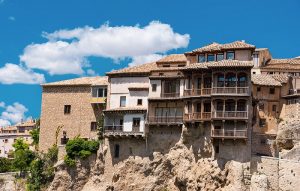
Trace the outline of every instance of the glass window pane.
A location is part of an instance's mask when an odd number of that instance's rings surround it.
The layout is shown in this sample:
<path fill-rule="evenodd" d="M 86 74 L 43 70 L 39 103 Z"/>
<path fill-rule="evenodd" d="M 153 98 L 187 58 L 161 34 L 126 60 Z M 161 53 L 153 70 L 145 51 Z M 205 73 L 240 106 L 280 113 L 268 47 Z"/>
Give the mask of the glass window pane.
<path fill-rule="evenodd" d="M 220 61 L 224 59 L 224 54 L 223 53 L 219 53 L 218 55 L 217 53 L 217 61 Z"/>
<path fill-rule="evenodd" d="M 215 61 L 215 55 L 213 54 L 208 54 L 207 59 L 208 62 Z"/>
<path fill-rule="evenodd" d="M 200 54 L 198 57 L 198 62 L 200 63 L 205 62 L 205 55 L 204 54 Z"/>
<path fill-rule="evenodd" d="M 226 55 L 226 59 L 229 59 L 234 60 L 235 55 L 234 54 L 236 53 L 232 52 L 227 52 Z"/>

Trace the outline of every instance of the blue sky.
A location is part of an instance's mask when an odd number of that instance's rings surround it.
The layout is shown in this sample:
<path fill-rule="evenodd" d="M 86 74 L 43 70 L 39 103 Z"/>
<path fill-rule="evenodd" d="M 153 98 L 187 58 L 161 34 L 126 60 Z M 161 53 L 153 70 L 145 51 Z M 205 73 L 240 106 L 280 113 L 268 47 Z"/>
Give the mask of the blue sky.
<path fill-rule="evenodd" d="M 288 58 L 300 56 L 300 1 L 294 0 L 285 1 L 273 0 L 259 0 L 243 1 L 239 0 L 181 1 L 173 0 L 129 1 L 72 0 L 67 1 L 51 0 L 0 0 L 0 124 L 14 123 L 30 116 L 39 117 L 41 105 L 41 88 L 38 84 L 44 81 L 49 82 L 88 75 L 104 75 L 105 72 L 125 67 L 130 63 L 132 65 L 158 58 L 165 54 L 174 53 L 181 53 L 212 42 L 228 42 L 236 40 L 243 40 L 258 47 L 268 47 L 275 58 Z M 87 45 L 90 41 L 91 46 Z"/>

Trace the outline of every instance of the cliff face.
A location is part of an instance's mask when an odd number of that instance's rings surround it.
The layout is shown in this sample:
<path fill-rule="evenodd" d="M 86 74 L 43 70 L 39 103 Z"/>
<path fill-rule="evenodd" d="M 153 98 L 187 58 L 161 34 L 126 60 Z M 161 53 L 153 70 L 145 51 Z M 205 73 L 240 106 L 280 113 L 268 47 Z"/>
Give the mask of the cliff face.
<path fill-rule="evenodd" d="M 279 125 L 276 141 L 279 151 L 281 159 L 282 158 L 292 160 L 296 160 L 300 161 L 300 121 L 299 119 L 291 118 L 291 119 L 281 122 Z"/>
<path fill-rule="evenodd" d="M 63 164 L 57 165 L 57 172 L 54 180 L 48 190 L 50 191 L 59 190 L 83 190 L 87 191 L 100 190 L 178 190 L 182 191 L 193 190 L 247 190 L 243 182 L 243 164 L 233 161 L 227 162 L 223 170 L 219 166 L 218 161 L 207 158 L 202 158 L 196 161 L 193 152 L 180 142 L 170 149 L 169 153 L 163 155 L 159 153 L 154 153 L 152 158 L 131 157 L 117 164 L 107 172 L 105 169 L 104 155 L 106 154 L 106 148 L 100 151 L 97 156 L 90 157 L 88 160 L 78 162 L 76 168 L 70 169 Z M 112 173 L 112 177 L 108 175 Z"/>

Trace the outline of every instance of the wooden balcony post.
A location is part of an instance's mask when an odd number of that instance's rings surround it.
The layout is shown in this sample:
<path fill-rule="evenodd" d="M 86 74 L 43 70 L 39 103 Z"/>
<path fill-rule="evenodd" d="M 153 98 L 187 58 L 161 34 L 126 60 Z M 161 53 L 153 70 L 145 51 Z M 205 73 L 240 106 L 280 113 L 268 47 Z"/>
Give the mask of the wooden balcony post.
<path fill-rule="evenodd" d="M 237 99 L 235 99 L 235 112 L 234 116 L 237 117 Z"/>
<path fill-rule="evenodd" d="M 223 103 L 223 112 L 222 117 L 224 117 L 225 111 L 225 105 L 226 103 L 224 98 Z"/>

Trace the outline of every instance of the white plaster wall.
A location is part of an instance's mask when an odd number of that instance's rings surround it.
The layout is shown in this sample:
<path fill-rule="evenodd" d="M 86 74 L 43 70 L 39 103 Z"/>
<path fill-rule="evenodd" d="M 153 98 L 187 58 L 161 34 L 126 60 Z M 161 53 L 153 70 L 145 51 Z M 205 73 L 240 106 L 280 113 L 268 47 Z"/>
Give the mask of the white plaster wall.
<path fill-rule="evenodd" d="M 122 96 L 126 96 L 126 107 L 128 107 L 128 105 L 129 93 L 123 93 L 121 94 L 111 94 L 110 97 L 110 109 L 119 108 L 120 106 L 120 97 Z"/>
<path fill-rule="evenodd" d="M 7 135 L 9 136 L 1 136 L 0 139 L 0 151 L 1 149 L 0 157 L 5 157 L 5 159 L 8 155 L 9 151 L 14 150 L 13 146 L 12 145 L 14 144 L 14 140 L 19 138 L 23 138 L 24 140 L 27 144 L 31 144 L 32 140 L 30 135 L 28 135 L 20 137 L 12 135 Z M 5 139 L 9 140 L 7 141 L 9 142 L 5 143 Z M 30 149 L 33 149 L 31 146 Z M 6 150 L 6 154 L 5 152 Z"/>
<path fill-rule="evenodd" d="M 180 96 L 183 96 L 184 88 L 185 88 L 184 85 L 184 79 L 181 79 L 180 82 Z"/>
<path fill-rule="evenodd" d="M 137 100 L 140 99 L 142 99 L 142 106 L 140 107 L 148 107 L 148 96 L 149 92 L 147 91 L 130 91 L 129 95 L 130 95 L 128 99 L 128 106 L 130 107 L 134 107 L 138 106 L 137 104 Z"/>
<path fill-rule="evenodd" d="M 117 78 L 111 78 L 111 94 L 120 93 L 129 93 L 128 87 L 139 87 L 142 85 L 149 85 L 149 78 L 147 77 L 119 77 Z"/>
<path fill-rule="evenodd" d="M 140 132 L 144 132 L 145 121 L 144 118 L 144 114 L 127 114 L 125 115 L 124 116 L 124 129 L 123 127 L 124 132 L 131 132 L 132 130 L 133 117 L 134 118 L 140 118 Z"/>
<path fill-rule="evenodd" d="M 244 61 L 248 61 L 252 60 L 252 55 L 250 50 L 236 50 L 235 53 L 235 59 L 237 60 Z"/>
<path fill-rule="evenodd" d="M 149 96 L 150 97 L 160 97 L 161 93 L 161 88 L 162 90 L 161 84 L 161 80 L 150 80 Z M 153 92 L 152 89 L 152 84 L 157 84 L 157 87 L 156 92 Z"/>

